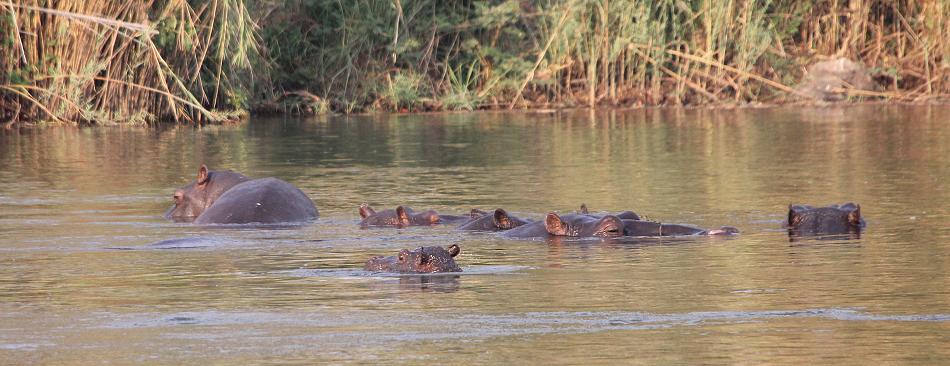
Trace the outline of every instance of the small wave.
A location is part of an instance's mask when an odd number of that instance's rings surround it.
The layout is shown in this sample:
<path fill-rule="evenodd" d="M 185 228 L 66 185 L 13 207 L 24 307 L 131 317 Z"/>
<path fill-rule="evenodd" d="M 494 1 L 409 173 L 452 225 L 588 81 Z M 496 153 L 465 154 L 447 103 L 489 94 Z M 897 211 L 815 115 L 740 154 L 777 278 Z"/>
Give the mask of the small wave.
<path fill-rule="evenodd" d="M 359 269 L 300 269 L 278 272 L 293 277 L 324 277 L 348 279 L 382 278 L 405 277 L 423 277 L 456 276 L 493 275 L 512 273 L 531 268 L 526 266 L 496 265 L 485 265 L 483 266 L 476 266 L 462 267 L 462 272 L 432 273 L 422 273 L 418 274 L 414 273 L 409 274 L 372 272 Z"/>

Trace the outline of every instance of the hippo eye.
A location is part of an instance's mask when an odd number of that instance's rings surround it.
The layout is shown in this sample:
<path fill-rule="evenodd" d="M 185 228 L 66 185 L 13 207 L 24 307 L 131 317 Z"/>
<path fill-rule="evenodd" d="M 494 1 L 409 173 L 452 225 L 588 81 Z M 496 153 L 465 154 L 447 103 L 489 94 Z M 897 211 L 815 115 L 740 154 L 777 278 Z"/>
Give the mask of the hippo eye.
<path fill-rule="evenodd" d="M 400 252 L 398 255 L 398 260 L 401 262 L 405 262 L 406 258 L 405 257 L 405 253 Z"/>
<path fill-rule="evenodd" d="M 620 230 L 619 228 L 614 226 L 609 226 L 611 227 L 604 228 L 601 232 L 602 235 L 607 236 L 613 236 L 618 235 L 620 234 Z"/>

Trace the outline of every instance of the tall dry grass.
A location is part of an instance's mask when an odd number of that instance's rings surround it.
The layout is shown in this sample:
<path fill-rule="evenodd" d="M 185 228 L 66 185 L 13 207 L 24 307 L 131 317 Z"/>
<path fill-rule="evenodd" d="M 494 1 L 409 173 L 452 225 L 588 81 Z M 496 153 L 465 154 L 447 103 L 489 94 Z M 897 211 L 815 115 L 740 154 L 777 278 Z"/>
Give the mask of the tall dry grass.
<path fill-rule="evenodd" d="M 239 107 L 246 100 L 258 46 L 253 22 L 242 0 L 213 0 L 190 3 L 184 0 L 147 0 L 125 1 L 99 0 L 0 0 L 0 94 L 0 119 L 10 121 L 59 121 L 75 123 L 142 123 L 162 119 L 194 123 L 220 121 L 228 116 L 213 109 Z"/>
<path fill-rule="evenodd" d="M 950 93 L 950 0 L 909 1 L 825 0 L 807 2 L 775 0 L 685 1 L 662 0 L 654 1 L 569 0 L 545 2 L 549 14 L 540 19 L 551 32 L 543 33 L 554 40 L 554 46 L 544 54 L 543 66 L 534 74 L 552 77 L 558 83 L 535 90 L 552 98 L 575 104 L 623 103 L 662 104 L 695 104 L 756 101 L 782 94 L 794 94 L 792 87 L 801 77 L 805 66 L 824 58 L 847 57 L 864 63 L 890 93 L 867 93 L 863 94 L 906 99 L 928 98 Z M 567 24 L 558 26 L 565 13 Z"/>
<path fill-rule="evenodd" d="M 465 109 L 530 106 L 732 104 L 772 100 L 799 95 L 793 86 L 802 79 L 806 66 L 824 59 L 847 57 L 865 64 L 882 89 L 874 91 L 847 90 L 853 95 L 903 99 L 925 99 L 950 94 L 950 41 L 950 0 L 897 1 L 869 0 L 821 0 L 804 2 L 789 0 L 516 0 L 434 2 L 430 1 L 362 0 L 349 2 L 290 0 L 270 7 L 264 22 L 266 44 L 279 67 L 275 71 L 279 86 L 313 91 L 340 111 L 372 110 Z"/>
<path fill-rule="evenodd" d="M 319 106 L 286 110 L 333 110 L 345 113 L 370 110 L 474 109 L 537 106 L 733 104 L 779 100 L 793 96 L 807 66 L 820 60 L 846 56 L 867 66 L 880 90 L 843 90 L 856 97 L 922 100 L 950 95 L 950 0 L 825 0 L 805 1 L 783 0 L 416 0 L 139 0 L 127 2 L 100 0 L 0 0 L 0 120 L 137 121 L 168 119 L 196 123 L 223 119 L 216 109 L 248 106 L 277 95 L 308 95 L 304 100 Z M 254 89 L 264 79 L 267 88 Z"/>

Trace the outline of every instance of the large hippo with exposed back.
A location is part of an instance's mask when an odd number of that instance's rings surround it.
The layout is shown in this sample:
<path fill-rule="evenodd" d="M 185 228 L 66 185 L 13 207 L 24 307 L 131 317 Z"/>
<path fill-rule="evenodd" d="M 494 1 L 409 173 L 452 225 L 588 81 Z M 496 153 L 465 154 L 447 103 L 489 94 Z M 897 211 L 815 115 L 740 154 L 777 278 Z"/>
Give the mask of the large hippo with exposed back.
<path fill-rule="evenodd" d="M 173 198 L 175 203 L 165 214 L 166 218 L 178 221 L 192 221 L 197 224 L 236 224 L 259 223 L 264 224 L 305 222 L 318 218 L 317 208 L 306 194 L 291 184 L 276 178 L 251 179 L 239 173 L 228 170 L 222 171 L 211 171 L 203 164 L 199 170 L 197 179 L 189 184 L 176 190 Z"/>

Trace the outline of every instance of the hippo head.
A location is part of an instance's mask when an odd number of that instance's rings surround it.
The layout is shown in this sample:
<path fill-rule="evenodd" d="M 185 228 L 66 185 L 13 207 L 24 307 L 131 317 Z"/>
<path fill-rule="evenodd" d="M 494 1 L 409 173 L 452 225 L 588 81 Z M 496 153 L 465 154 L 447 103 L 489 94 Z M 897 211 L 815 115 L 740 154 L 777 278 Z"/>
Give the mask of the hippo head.
<path fill-rule="evenodd" d="M 436 246 L 428 247 L 420 247 L 414 250 L 403 249 L 395 256 L 379 257 L 375 257 L 366 262 L 364 266 L 365 270 L 374 272 L 419 273 L 462 272 L 453 259 L 460 253 L 460 247 L 454 244 L 446 248 Z"/>
<path fill-rule="evenodd" d="M 362 219 L 360 224 L 362 227 L 375 226 L 394 226 L 400 228 L 410 226 L 422 226 L 439 224 L 442 220 L 437 212 L 430 210 L 416 214 L 411 208 L 400 206 L 393 210 L 385 210 L 377 212 L 366 204 L 362 204 L 359 209 L 359 213 Z"/>
<path fill-rule="evenodd" d="M 553 212 L 546 216 L 544 224 L 547 231 L 550 235 L 576 237 L 619 237 L 624 235 L 624 224 L 622 220 L 613 215 L 606 215 L 602 217 L 597 217 L 580 214 L 569 214 L 562 217 Z"/>
<path fill-rule="evenodd" d="M 834 205 L 816 208 L 805 205 L 789 205 L 788 216 L 784 226 L 789 229 L 790 234 L 804 234 L 808 235 L 823 234 L 837 234 L 858 233 L 866 225 L 861 215 L 859 205 L 850 202 L 840 205 Z"/>
<path fill-rule="evenodd" d="M 196 180 L 176 190 L 173 196 L 173 206 L 164 214 L 166 218 L 177 221 L 191 221 L 198 217 L 209 207 L 225 192 L 236 185 L 249 180 L 244 175 L 231 171 L 209 171 L 206 165 L 202 165 L 199 169 Z"/>
<path fill-rule="evenodd" d="M 473 215 L 473 219 L 459 227 L 459 230 L 503 231 L 507 230 L 530 223 L 528 221 L 509 215 L 505 210 L 498 208 L 491 214 L 485 214 L 477 217 Z"/>

